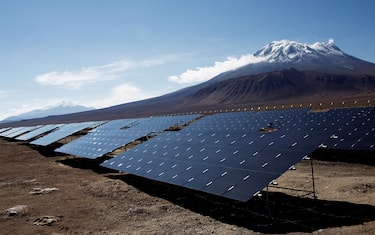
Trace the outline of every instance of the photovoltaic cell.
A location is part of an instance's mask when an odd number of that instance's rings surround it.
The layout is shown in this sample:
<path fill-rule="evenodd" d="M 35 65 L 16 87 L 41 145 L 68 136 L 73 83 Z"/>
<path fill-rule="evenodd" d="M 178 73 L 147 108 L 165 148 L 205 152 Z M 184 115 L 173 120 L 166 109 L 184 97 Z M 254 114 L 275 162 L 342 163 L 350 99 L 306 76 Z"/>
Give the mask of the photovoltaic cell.
<path fill-rule="evenodd" d="M 336 148 L 370 149 L 374 147 L 373 142 L 375 132 L 373 108 L 360 108 L 358 109 L 341 109 L 324 112 L 310 112 L 306 109 L 280 110 L 255 112 L 222 113 L 203 117 L 178 132 L 163 133 L 103 163 L 102 166 L 148 178 L 242 201 L 246 201 L 272 181 L 289 169 L 293 165 L 320 146 L 329 145 Z M 340 137 L 332 138 L 333 134 Z"/>

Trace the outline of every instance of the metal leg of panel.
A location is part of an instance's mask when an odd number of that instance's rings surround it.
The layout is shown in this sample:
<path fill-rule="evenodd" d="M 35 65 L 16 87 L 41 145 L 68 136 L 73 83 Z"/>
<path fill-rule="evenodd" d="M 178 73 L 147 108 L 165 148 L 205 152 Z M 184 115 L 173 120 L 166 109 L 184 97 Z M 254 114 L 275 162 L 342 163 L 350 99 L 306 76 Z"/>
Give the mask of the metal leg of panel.
<path fill-rule="evenodd" d="M 316 195 L 315 186 L 314 170 L 313 159 L 313 155 L 312 153 L 310 159 L 311 167 L 312 183 L 313 195 L 314 199 L 317 199 Z"/>
<path fill-rule="evenodd" d="M 267 184 L 266 191 L 266 207 L 268 211 L 269 209 L 269 188 Z"/>

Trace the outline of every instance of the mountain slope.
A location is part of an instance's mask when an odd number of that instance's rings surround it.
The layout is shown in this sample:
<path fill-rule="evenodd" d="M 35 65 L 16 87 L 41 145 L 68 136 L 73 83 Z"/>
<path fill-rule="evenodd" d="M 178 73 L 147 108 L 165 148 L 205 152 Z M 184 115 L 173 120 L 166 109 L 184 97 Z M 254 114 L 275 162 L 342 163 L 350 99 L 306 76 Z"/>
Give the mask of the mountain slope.
<path fill-rule="evenodd" d="M 300 71 L 293 68 L 279 71 L 246 76 L 218 81 L 200 89 L 189 96 L 189 100 L 195 100 L 195 104 L 203 103 L 212 105 L 219 103 L 225 104 L 234 103 L 263 103 L 269 101 L 275 102 L 280 100 L 283 101 L 293 99 L 299 99 L 308 100 L 312 98 L 330 98 L 337 97 L 346 93 L 361 93 L 375 91 L 375 75 L 348 75 L 323 73 L 312 71 Z"/>
<path fill-rule="evenodd" d="M 319 42 L 312 44 L 306 44 L 285 40 L 272 42 L 253 54 L 253 61 L 248 64 L 237 69 L 225 72 L 203 83 L 161 96 L 145 100 L 115 106 L 102 109 L 39 119 L 27 122 L 31 124 L 114 119 L 190 112 L 200 110 L 206 110 L 239 107 L 247 107 L 255 105 L 263 105 L 282 104 L 294 102 L 309 102 L 330 99 L 338 99 L 350 97 L 374 97 L 375 91 L 375 64 L 354 57 L 343 52 L 331 41 L 325 43 Z M 20 124 L 25 125 L 26 121 Z"/>

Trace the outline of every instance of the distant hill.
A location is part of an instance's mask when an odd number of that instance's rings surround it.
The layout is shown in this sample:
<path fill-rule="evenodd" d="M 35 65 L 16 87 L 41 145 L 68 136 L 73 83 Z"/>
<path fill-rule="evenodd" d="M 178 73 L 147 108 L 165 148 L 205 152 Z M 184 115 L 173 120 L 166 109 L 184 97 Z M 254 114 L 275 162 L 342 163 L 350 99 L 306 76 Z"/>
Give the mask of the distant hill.
<path fill-rule="evenodd" d="M 364 96 L 375 97 L 375 64 L 354 57 L 340 50 L 332 41 L 307 44 L 286 40 L 271 42 L 252 55 L 255 61 L 234 70 L 225 72 L 203 83 L 161 96 L 145 100 L 115 106 L 97 110 L 32 120 L 28 122 L 23 122 L 22 125 L 31 124 L 113 119 L 167 114 L 234 107 L 249 107 L 253 105 L 264 104 L 270 105 L 294 102 L 314 101 Z"/>
<path fill-rule="evenodd" d="M 73 104 L 64 102 L 66 103 L 64 103 L 58 104 L 54 106 L 47 107 L 42 109 L 37 109 L 32 111 L 9 117 L 1 121 L 0 122 L 1 123 L 6 123 L 19 121 L 23 121 L 31 119 L 46 117 L 68 114 L 86 111 L 93 110 L 94 108 L 87 107 Z"/>

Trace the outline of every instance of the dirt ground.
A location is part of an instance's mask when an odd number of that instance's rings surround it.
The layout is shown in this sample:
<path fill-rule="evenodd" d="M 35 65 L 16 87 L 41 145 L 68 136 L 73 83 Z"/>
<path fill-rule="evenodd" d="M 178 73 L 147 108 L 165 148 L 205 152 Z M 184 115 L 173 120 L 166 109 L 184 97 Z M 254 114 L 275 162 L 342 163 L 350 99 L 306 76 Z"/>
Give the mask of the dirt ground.
<path fill-rule="evenodd" d="M 43 150 L 33 149 L 26 144 L 0 139 L 0 234 L 157 234 L 311 234 L 375 234 L 375 165 L 313 160 L 317 200 L 306 193 L 312 190 L 311 161 L 305 160 L 296 165 L 296 170 L 290 170 L 279 178 L 273 187 L 268 187 L 268 195 L 265 190 L 261 196 L 254 197 L 247 203 L 238 202 L 178 187 L 160 183 L 130 175 L 116 173 L 97 167 L 97 162 L 70 156 L 63 156 Z M 18 205 L 25 205 L 15 212 L 9 209 Z M 299 190 L 283 189 L 292 188 Z"/>

